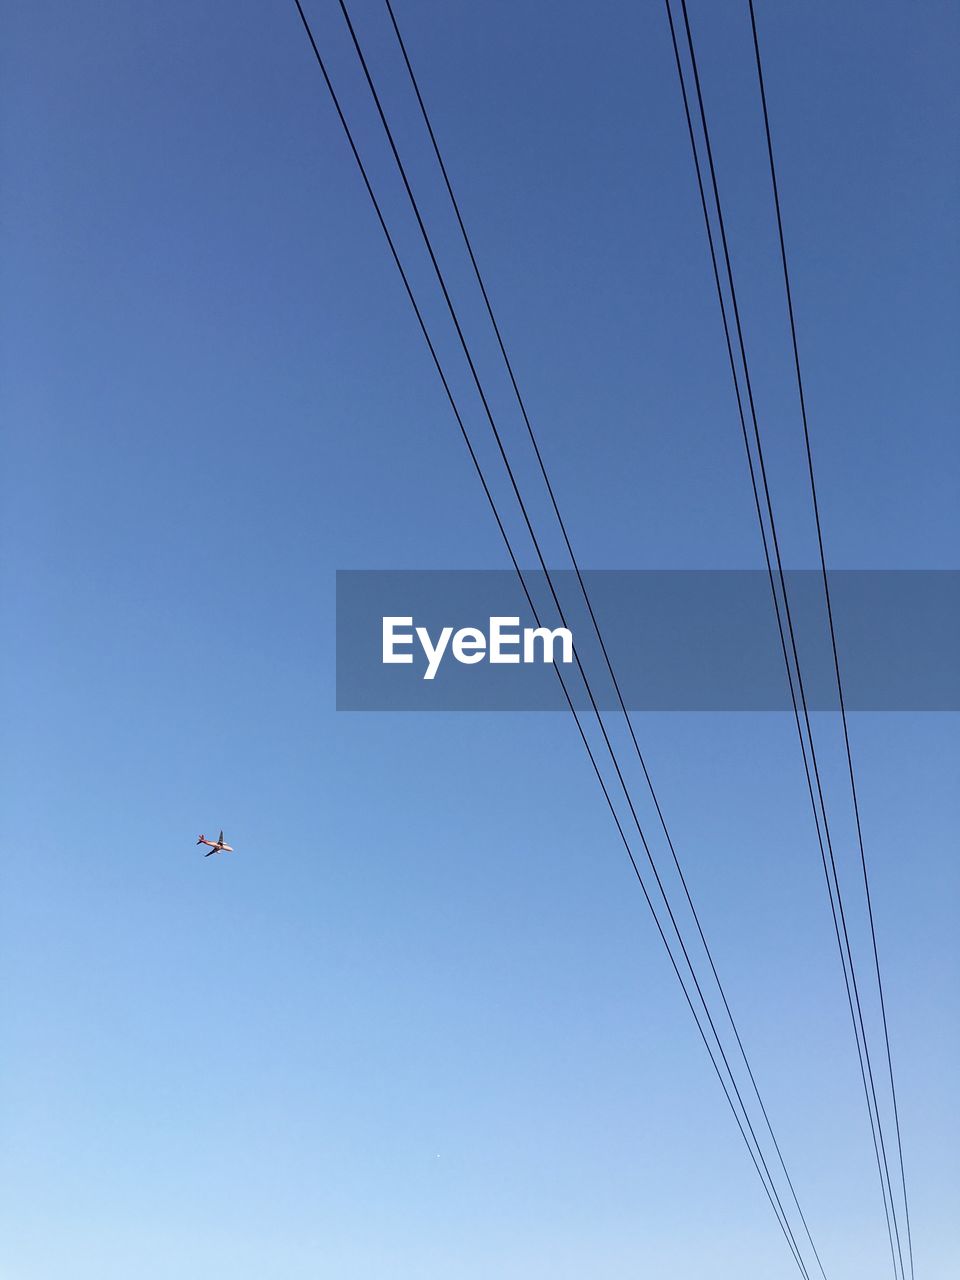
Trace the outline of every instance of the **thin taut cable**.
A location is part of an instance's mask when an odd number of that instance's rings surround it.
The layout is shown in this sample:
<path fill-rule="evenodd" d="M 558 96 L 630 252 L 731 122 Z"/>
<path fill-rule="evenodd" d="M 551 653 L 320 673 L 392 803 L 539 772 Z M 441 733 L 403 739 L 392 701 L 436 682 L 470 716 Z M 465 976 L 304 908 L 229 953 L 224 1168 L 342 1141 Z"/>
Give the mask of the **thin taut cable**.
<path fill-rule="evenodd" d="M 345 0 L 338 0 L 369 89 L 421 234 L 468 366 L 553 600 L 564 627 L 567 621 L 538 539 L 522 496 L 447 286 L 365 57 L 350 16 Z M 765 1159 L 708 1005 L 641 824 L 631 795 L 578 652 L 575 646 L 574 657 L 604 741 L 672 926 L 718 1048 L 744 1115 L 745 1122 L 756 1145 L 800 1263 L 804 1267 L 793 1234 Z"/>
<path fill-rule="evenodd" d="M 811 495 L 817 535 L 822 581 L 827 614 L 856 828 L 878 989 L 898 1150 L 911 1276 L 914 1272 L 913 1250 L 900 1124 L 884 993 L 855 776 L 831 600 L 820 512 L 816 486 L 791 284 L 785 242 L 781 205 L 754 4 L 754 0 L 748 0 L 752 34 L 780 251 Z"/>
<path fill-rule="evenodd" d="M 555 667 L 568 706 L 572 714 L 635 874 L 748 1151 L 780 1226 L 802 1275 L 808 1275 L 779 1200 L 772 1178 L 770 1177 L 762 1151 L 757 1143 L 757 1154 L 755 1155 L 648 892 L 559 667 Z M 364 182 L 364 183 L 500 532 L 507 548 L 509 556 L 519 579 L 529 606 L 539 625 L 539 616 L 434 347 L 308 21 L 299 0 L 294 0 L 299 16 Z M 752 1127 L 734 1078 L 726 1061 L 722 1045 L 717 1037 L 718 1048 L 730 1075 L 731 1083 L 744 1112 L 744 1119 L 752 1134 Z M 758 1155 L 770 1182 L 769 1188 L 757 1160 Z M 700 995 L 708 1020 L 711 1019 L 701 992 Z M 696 976 L 686 958 L 696 985 Z M 608 745 L 616 767 L 616 758 Z M 590 692 L 584 675 L 584 682 Z M 679 944 L 683 947 L 682 937 Z M 650 857 L 649 848 L 646 856 Z M 603 727 L 598 713 L 601 728 Z"/>
<path fill-rule="evenodd" d="M 858 986 L 812 732 L 766 471 L 731 263 L 691 29 L 685 0 L 681 0 L 686 36 L 696 89 L 700 120 L 705 143 L 723 253 L 765 499 L 802 707 L 815 783 L 823 819 L 823 829 L 833 876 L 832 884 L 826 860 L 800 722 L 788 659 L 787 666 L 804 763 L 833 917 L 857 1048 L 879 1174 L 895 1276 L 899 1253 L 901 1274 L 903 1267 L 898 1227 L 884 1139 Z M 700 173 L 700 164 L 691 126 L 691 144 L 701 192 L 701 198 L 729 350 L 730 338 Z M 686 107 L 686 97 L 669 0 L 665 0 L 673 39 L 678 71 Z M 736 386 L 738 373 L 731 358 L 731 368 Z M 774 603 L 779 617 L 779 605 L 774 588 Z M 742 406 L 737 385 L 738 405 Z M 761 518 L 761 534 L 765 537 Z"/>
<path fill-rule="evenodd" d="M 893 1267 L 896 1276 L 898 1254 L 902 1276 L 903 1262 L 899 1231 L 873 1071 L 852 951 L 817 759 L 776 528 L 746 350 L 707 119 L 686 0 L 681 0 L 687 44 L 693 73 L 726 271 L 760 471 L 793 655 L 813 769 L 823 820 L 823 828 L 830 860 L 850 978 L 847 988 L 848 1000 L 851 985 L 857 1010 L 850 1009 L 856 1037 L 858 1020 L 863 1047 L 861 1075 L 865 1059 L 867 1073 L 863 1080 L 871 1126 L 876 1115 L 876 1138 L 880 1139 L 878 1168 L 886 1212 L 889 1191 L 888 1234 L 891 1220 L 897 1247 L 894 1254 L 892 1238 Z"/>
<path fill-rule="evenodd" d="M 385 4 L 475 276 L 555 515 L 624 717 L 646 783 L 723 1004 L 794 1202 L 821 1273 L 826 1280 L 825 1272 L 751 1066 L 693 900 L 645 760 L 575 553 L 498 323 L 427 108 L 390 0 L 385 0 Z"/>
<path fill-rule="evenodd" d="M 861 1077 L 867 1092 L 866 1071 L 837 910 L 814 788 L 814 783 L 802 726 L 796 688 L 778 596 L 770 549 L 762 512 L 757 477 L 747 432 L 745 409 L 740 389 L 727 311 L 721 283 L 716 249 L 708 211 L 706 194 L 674 23 L 670 5 L 665 4 L 699 195 L 740 424 L 772 598 L 805 775 L 806 784 L 814 819 L 819 851 L 827 888 L 835 936 L 840 956 L 848 1005 L 853 1023 Z M 868 1092 L 867 1100 L 872 1142 L 880 1178 L 886 1224 L 895 1274 L 897 1265 L 886 1188 L 883 1178 L 880 1150 Z"/>

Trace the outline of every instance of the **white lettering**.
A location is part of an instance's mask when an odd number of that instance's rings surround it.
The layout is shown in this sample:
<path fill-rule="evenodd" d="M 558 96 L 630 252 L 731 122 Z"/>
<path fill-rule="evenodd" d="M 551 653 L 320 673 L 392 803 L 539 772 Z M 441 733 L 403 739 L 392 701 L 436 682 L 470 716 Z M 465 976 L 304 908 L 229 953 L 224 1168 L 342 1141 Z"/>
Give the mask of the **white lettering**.
<path fill-rule="evenodd" d="M 559 638 L 562 645 L 562 663 L 567 664 L 572 663 L 572 634 L 568 628 L 558 628 L 552 631 L 546 628 L 528 628 L 524 630 L 523 657 L 524 663 L 536 663 L 535 641 L 541 639 L 543 649 L 542 662 L 554 663 L 554 643 Z"/>
<path fill-rule="evenodd" d="M 426 658 L 426 667 L 422 679 L 433 681 L 449 648 L 456 661 L 465 665 L 475 665 L 487 658 L 491 664 L 532 664 L 538 661 L 554 664 L 558 647 L 560 651 L 559 661 L 569 665 L 573 660 L 573 639 L 571 631 L 563 626 L 552 630 L 544 627 L 521 629 L 519 616 L 490 616 L 488 633 L 474 627 L 463 627 L 456 631 L 450 626 L 442 627 L 435 644 L 426 626 L 413 626 L 412 616 L 382 616 L 382 663 L 387 664 L 413 664 L 413 653 L 405 650 L 413 646 L 415 636 Z"/>
<path fill-rule="evenodd" d="M 423 678 L 427 680 L 433 680 L 436 674 L 450 638 L 453 633 L 453 628 L 448 626 L 443 628 L 436 646 L 432 644 L 428 631 L 422 627 L 416 627 L 416 634 L 420 641 L 428 660 L 428 666 Z"/>
<path fill-rule="evenodd" d="M 469 665 L 482 661 L 486 650 L 486 638 L 482 632 L 474 628 L 467 627 L 457 631 L 453 641 L 453 650 L 454 656 L 459 662 Z"/>
<path fill-rule="evenodd" d="M 383 616 L 382 621 L 382 663 L 387 664 L 412 664 L 413 660 L 412 653 L 406 654 L 396 652 L 396 644 L 412 644 L 413 637 L 411 633 L 397 634 L 395 630 L 396 626 L 412 626 L 413 617 L 391 616 Z"/>
<path fill-rule="evenodd" d="M 490 635 L 489 662 L 494 663 L 516 664 L 520 662 L 520 653 L 503 653 L 503 645 L 515 646 L 519 649 L 520 637 L 518 632 L 512 634 L 503 632 L 503 627 L 519 627 L 519 617 L 498 617 L 490 617 Z"/>

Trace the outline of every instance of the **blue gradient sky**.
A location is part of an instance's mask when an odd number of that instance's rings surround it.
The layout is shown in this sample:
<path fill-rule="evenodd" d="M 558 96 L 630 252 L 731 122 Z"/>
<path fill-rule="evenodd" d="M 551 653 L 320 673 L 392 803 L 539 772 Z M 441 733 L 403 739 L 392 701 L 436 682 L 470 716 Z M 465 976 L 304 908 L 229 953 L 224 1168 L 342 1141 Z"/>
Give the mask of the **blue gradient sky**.
<path fill-rule="evenodd" d="M 2 1267 L 15 1280 L 260 1280 L 260 1276 L 432 1280 L 789 1276 L 792 1265 L 660 949 L 571 723 L 559 715 L 337 715 L 332 707 L 335 568 L 503 567 L 504 554 L 290 3 L 5 5 L 2 247 L 4 779 Z M 582 563 L 595 567 L 758 567 L 760 552 L 662 6 L 397 2 L 397 8 Z M 759 5 L 829 559 L 846 568 L 957 566 L 957 94 L 950 82 L 959 20 L 947 3 L 783 6 Z M 638 716 L 638 731 L 829 1275 L 855 1280 L 882 1274 L 889 1261 L 856 1062 L 793 729 L 786 715 Z M 899 1079 L 918 1276 L 953 1275 L 957 1256 L 957 718 L 869 714 L 852 722 Z M 815 564 L 745 4 L 715 5 L 692 5 L 787 563 Z M 355 14 L 405 149 L 538 515 L 545 511 L 436 181 L 383 10 L 371 0 Z M 308 7 L 419 286 L 430 282 L 333 3 Z M 853 866 L 835 721 L 818 718 L 851 895 Z M 238 856 L 202 861 L 193 840 L 223 826 Z"/>

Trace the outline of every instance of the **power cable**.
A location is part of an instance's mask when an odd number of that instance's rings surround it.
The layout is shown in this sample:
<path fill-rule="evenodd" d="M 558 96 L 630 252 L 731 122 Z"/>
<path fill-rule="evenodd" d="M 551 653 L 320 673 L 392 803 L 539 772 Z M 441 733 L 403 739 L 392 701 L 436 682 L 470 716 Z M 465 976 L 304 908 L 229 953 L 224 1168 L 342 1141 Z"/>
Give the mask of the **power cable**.
<path fill-rule="evenodd" d="M 878 990 L 899 1159 L 911 1277 L 914 1273 L 914 1261 L 900 1124 L 884 993 L 855 776 L 826 563 L 824 543 L 812 455 L 812 450 L 799 352 L 798 338 L 785 242 L 782 214 L 754 4 L 754 0 L 748 0 L 752 34 L 780 251 L 811 494 L 817 535 L 821 572 L 851 791 Z"/>
<path fill-rule="evenodd" d="M 857 981 L 815 749 L 767 477 L 742 328 L 696 58 L 685 0 L 681 0 L 703 134 L 705 143 L 729 289 L 770 529 L 802 708 L 815 784 L 823 819 L 822 835 L 796 698 L 761 512 L 758 512 L 794 710 L 817 832 L 854 1030 L 879 1173 L 895 1274 L 899 1249 L 899 1236 L 882 1128 Z M 702 205 L 743 432 L 755 493 L 756 487 L 737 374 L 702 177 L 671 8 L 665 0 Z M 823 843 L 825 837 L 833 878 L 832 882 Z"/>
<path fill-rule="evenodd" d="M 562 622 L 566 627 L 567 621 L 539 543 L 521 494 L 447 287 L 370 71 L 354 28 L 345 0 L 338 0 L 369 89 L 409 200 L 475 385 L 554 602 Z M 672 925 L 721 1055 L 735 1089 L 749 1129 L 759 1151 L 759 1143 L 745 1107 L 675 916 L 642 828 L 631 796 L 578 653 L 574 651 L 576 662 L 604 740 Z"/>
<path fill-rule="evenodd" d="M 782 1204 L 779 1204 L 779 1197 L 759 1144 L 754 1133 L 752 1136 L 757 1147 L 756 1156 L 703 1027 L 699 1016 L 680 972 L 652 901 L 650 897 L 629 844 L 624 833 L 620 821 L 570 694 L 558 666 L 556 669 L 568 705 L 577 725 L 580 735 L 602 789 L 609 809 L 609 806 L 639 884 L 640 883 L 644 896 L 653 916 L 659 933 L 668 952 L 674 971 L 680 983 L 682 990 L 697 1024 L 698 1030 L 710 1057 L 743 1138 L 743 1137 L 752 1161 L 777 1218 L 779 1224 L 801 1272 L 807 1278 L 808 1274 L 793 1238 L 791 1230 L 782 1208 Z M 298 13 L 329 91 L 341 124 L 347 137 L 353 154 L 361 173 L 368 194 L 376 212 L 380 224 L 410 300 L 446 394 L 457 420 L 472 460 L 476 469 L 486 496 L 506 545 L 515 571 L 516 571 L 534 617 L 539 625 L 539 616 L 512 548 L 510 541 L 479 463 L 365 169 L 346 119 L 320 53 L 311 29 L 300 2 L 300 0 L 295 0 Z M 744 1120 L 752 1133 L 750 1121 L 728 1063 L 726 1062 L 722 1044 L 717 1036 L 715 1028 L 712 1028 L 717 1039 L 717 1046 L 724 1060 L 731 1080 L 731 1084 L 744 1113 Z M 597 711 L 598 720 L 616 767 L 618 766 L 602 723 L 602 719 Z M 645 841 L 646 852 L 656 875 L 656 869 Z M 709 1021 L 710 1016 L 701 992 L 700 992 L 701 1003 L 704 1003 L 705 1012 Z M 690 967 L 692 976 L 696 985 L 696 976 L 687 956 L 688 967 Z M 552 593 L 559 612 L 561 608 L 551 585 Z M 581 668 L 580 668 L 588 693 L 591 691 Z M 761 1163 L 769 1179 L 769 1188 L 763 1172 L 761 1172 Z M 683 948 L 682 937 L 679 937 L 679 932 L 673 924 Z M 468 350 L 465 350 L 469 362 L 472 365 Z M 531 527 L 530 531 L 536 545 L 536 540 Z M 637 823 L 643 841 L 643 832 Z M 624 787 L 630 804 L 629 794 Z M 412 192 L 408 190 L 412 201 Z M 491 425 L 495 427 L 491 417 Z M 666 903 L 669 912 L 669 902 Z M 482 388 L 478 387 L 482 395 Z M 519 492 L 516 493 L 519 501 Z M 452 312 L 452 304 L 449 304 Z M 506 464 L 506 457 L 503 457 Z M 387 127 L 384 119 L 384 125 Z"/>
<path fill-rule="evenodd" d="M 681 0 L 687 39 L 707 157 L 738 341 L 772 540 L 777 561 L 779 579 L 809 746 L 811 762 L 823 819 L 823 832 L 828 850 L 843 937 L 841 960 L 845 951 L 850 977 L 847 992 L 859 1052 L 862 1038 L 863 1050 L 860 1063 L 871 1126 L 876 1115 L 875 1150 L 879 1139 L 878 1164 L 895 1274 L 899 1254 L 901 1275 L 903 1270 L 898 1227 L 881 1121 L 854 963 L 819 771 L 783 568 L 767 478 L 762 446 L 730 256 L 692 34 L 685 0 Z M 851 987 L 855 1002 L 850 1002 Z M 893 1237 L 897 1237 L 895 1254 Z"/>
<path fill-rule="evenodd" d="M 722 1001 L 792 1196 L 821 1273 L 825 1278 L 825 1273 L 763 1100 L 698 915 L 630 716 L 597 618 L 547 471 L 543 457 L 477 260 L 427 108 L 390 0 L 384 1 L 438 164 L 517 402 L 595 633 L 651 797 Z"/>

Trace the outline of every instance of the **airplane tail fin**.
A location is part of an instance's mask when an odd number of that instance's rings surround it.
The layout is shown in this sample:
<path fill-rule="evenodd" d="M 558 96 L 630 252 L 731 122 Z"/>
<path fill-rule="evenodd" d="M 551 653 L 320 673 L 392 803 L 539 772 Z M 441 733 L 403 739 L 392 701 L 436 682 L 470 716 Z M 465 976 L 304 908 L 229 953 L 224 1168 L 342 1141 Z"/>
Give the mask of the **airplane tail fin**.
<path fill-rule="evenodd" d="M 197 841 L 197 845 L 199 845 L 203 843 L 205 839 L 203 833 L 201 833 Z"/>

